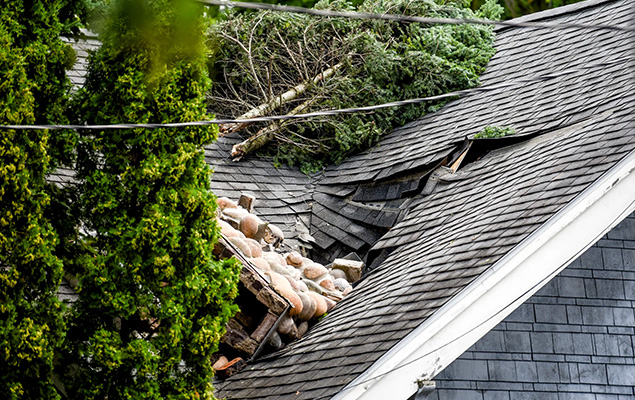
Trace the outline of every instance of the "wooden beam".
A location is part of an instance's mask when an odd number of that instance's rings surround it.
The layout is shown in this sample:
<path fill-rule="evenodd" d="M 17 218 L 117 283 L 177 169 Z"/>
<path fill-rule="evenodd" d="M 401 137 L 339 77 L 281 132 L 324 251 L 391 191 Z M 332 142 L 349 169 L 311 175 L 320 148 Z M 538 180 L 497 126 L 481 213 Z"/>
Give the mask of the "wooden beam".
<path fill-rule="evenodd" d="M 273 327 L 277 320 L 278 320 L 279 316 L 274 314 L 268 311 L 259 326 L 254 331 L 250 336 L 258 342 L 262 342 L 269 332 Z"/>
<path fill-rule="evenodd" d="M 240 351 L 250 356 L 255 352 L 258 347 L 259 343 L 250 337 L 248 333 L 245 331 L 243 327 L 236 319 L 232 318 L 228 322 L 226 328 L 226 332 L 221 339 L 221 342 L 230 346 L 235 349 Z"/>

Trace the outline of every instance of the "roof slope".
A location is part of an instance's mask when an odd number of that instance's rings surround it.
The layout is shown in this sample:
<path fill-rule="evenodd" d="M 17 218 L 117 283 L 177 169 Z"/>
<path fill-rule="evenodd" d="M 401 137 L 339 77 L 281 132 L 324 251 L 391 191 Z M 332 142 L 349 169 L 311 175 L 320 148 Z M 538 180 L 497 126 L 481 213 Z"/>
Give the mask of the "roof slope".
<path fill-rule="evenodd" d="M 311 232 L 320 248 L 331 257 L 362 247 L 364 252 L 388 229 L 400 216 L 396 209 L 406 207 L 403 194 L 421 189 L 421 179 L 459 147 L 465 137 L 479 132 L 486 126 L 513 126 L 520 135 L 535 135 L 575 123 L 601 111 L 598 107 L 610 107 L 597 101 L 607 102 L 620 94 L 611 90 L 623 77 L 621 64 L 617 64 L 612 74 L 606 75 L 605 66 L 597 64 L 619 60 L 629 55 L 627 32 L 621 32 L 572 29 L 560 30 L 528 28 L 497 28 L 496 53 L 481 79 L 483 87 L 517 82 L 516 86 L 473 94 L 448 104 L 440 110 L 395 130 L 371 150 L 351 158 L 341 165 L 328 168 L 316 191 L 322 193 L 314 199 L 318 206 L 332 210 L 331 204 L 345 204 L 351 212 L 334 215 L 328 211 L 312 224 Z M 585 2 L 522 18 L 531 20 L 607 24 L 628 24 L 633 16 L 632 3 L 601 0 Z M 565 77 L 529 83 L 519 81 L 575 69 L 581 69 Z M 368 208 L 381 217 L 377 219 L 366 218 Z M 344 226 L 351 226 L 347 235 Z"/>
<path fill-rule="evenodd" d="M 612 66 L 593 69 L 550 80 L 468 96 L 391 134 L 377 148 L 328 171 L 318 190 L 328 184 L 331 193 L 354 182 L 394 177 L 398 174 L 429 167 L 455 149 L 457 142 L 467 134 L 475 133 L 487 125 L 513 125 L 520 135 L 537 136 L 530 140 L 494 151 L 453 174 L 442 176 L 430 196 L 416 196 L 408 206 L 410 212 L 375 245 L 375 249 L 391 249 L 390 254 L 334 311 L 303 338 L 276 354 L 257 362 L 227 381 L 217 383 L 218 396 L 238 399 L 273 398 L 311 399 L 332 397 L 370 367 L 378 359 L 522 241 L 617 163 L 635 149 L 634 74 L 628 63 L 618 63 Z M 483 85 L 623 58 L 630 55 L 634 42 L 623 32 L 556 31 L 530 29 L 500 29 L 497 40 L 499 52 L 492 60 Z M 615 24 L 628 22 L 635 16 L 632 5 L 623 1 L 594 1 L 591 7 L 567 7 L 557 13 L 542 13 L 556 20 Z"/>
<path fill-rule="evenodd" d="M 430 164 L 444 156 L 453 149 L 455 143 L 489 125 L 512 125 L 524 135 L 569 124 L 588 115 L 595 107 L 587 102 L 597 97 L 608 97 L 612 94 L 604 90 L 602 67 L 592 68 L 592 64 L 622 58 L 631 54 L 627 47 L 629 32 L 597 31 L 574 29 L 558 30 L 530 28 L 503 28 L 496 30 L 496 54 L 489 63 L 486 73 L 481 78 L 482 86 L 530 78 L 582 67 L 591 67 L 588 71 L 579 72 L 567 78 L 522 85 L 516 90 L 506 89 L 477 93 L 451 103 L 441 110 L 397 129 L 389 135 L 375 148 L 328 170 L 323 184 L 347 183 L 383 179 Z M 603 24 L 629 24 L 633 17 L 633 4 L 626 1 L 607 1 L 592 2 L 598 5 L 590 9 L 572 8 L 578 12 L 548 12 L 535 14 L 531 20 Z M 539 17 L 543 15 L 548 16 L 556 14 L 553 18 Z M 585 85 L 589 90 L 582 90 Z"/>
<path fill-rule="evenodd" d="M 86 29 L 80 29 L 82 37 L 76 40 L 64 37 L 61 37 L 63 41 L 71 45 L 76 54 L 76 59 L 72 68 L 66 71 L 72 85 L 72 90 L 76 91 L 84 85 L 87 74 L 90 54 L 98 49 L 101 44 L 98 39 L 97 34 Z"/>

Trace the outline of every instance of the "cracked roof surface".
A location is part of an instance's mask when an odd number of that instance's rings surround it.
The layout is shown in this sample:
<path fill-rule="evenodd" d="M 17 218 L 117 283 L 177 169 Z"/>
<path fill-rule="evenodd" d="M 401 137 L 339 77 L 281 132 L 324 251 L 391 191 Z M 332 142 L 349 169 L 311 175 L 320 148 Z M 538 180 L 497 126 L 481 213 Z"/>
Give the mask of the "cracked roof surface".
<path fill-rule="evenodd" d="M 525 135 L 528 140 L 497 149 L 464 166 L 457 173 L 441 176 L 431 195 L 415 195 L 407 205 L 408 213 L 372 246 L 376 250 L 390 250 L 389 255 L 333 311 L 302 338 L 277 353 L 252 363 L 243 371 L 223 382 L 216 382 L 217 396 L 232 399 L 315 399 L 332 397 L 366 370 L 385 353 L 525 238 L 635 149 L 635 77 L 632 60 L 594 69 L 593 64 L 632 56 L 634 45 L 633 36 L 623 32 L 578 30 L 549 30 L 504 28 L 497 30 L 497 52 L 482 79 L 484 85 L 582 67 L 589 69 L 550 80 L 470 95 L 447 105 L 437 113 L 428 115 L 397 130 L 383 140 L 378 147 L 327 171 L 315 190 L 328 196 L 348 197 L 356 189 L 354 184 L 389 178 L 433 165 L 452 151 L 461 140 L 488 125 L 514 126 L 518 135 Z M 537 14 L 524 20 L 623 24 L 635 19 L 635 10 L 628 0 L 615 1 L 598 0 Z"/>
<path fill-rule="evenodd" d="M 255 157 L 250 157 L 240 162 L 232 162 L 230 155 L 232 146 L 240 141 L 237 137 L 221 137 L 217 142 L 205 148 L 205 155 L 206 161 L 214 170 L 211 183 L 211 189 L 219 197 L 227 197 L 237 202 L 241 194 L 252 194 L 256 199 L 254 209 L 255 213 L 264 220 L 281 228 L 285 236 L 284 244 L 294 247 L 301 243 L 297 240 L 299 223 L 308 231 L 311 210 L 310 205 L 314 180 L 301 172 L 296 168 L 285 165 L 276 168 L 270 160 L 259 159 Z"/>

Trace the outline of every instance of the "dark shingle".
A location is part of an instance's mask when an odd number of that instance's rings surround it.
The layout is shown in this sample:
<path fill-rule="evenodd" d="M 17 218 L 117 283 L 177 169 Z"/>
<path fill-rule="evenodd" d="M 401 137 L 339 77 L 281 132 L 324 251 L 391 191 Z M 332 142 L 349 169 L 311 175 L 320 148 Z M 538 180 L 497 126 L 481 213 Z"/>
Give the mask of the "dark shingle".
<path fill-rule="evenodd" d="M 379 176 L 387 179 L 414 169 L 432 165 L 453 150 L 457 142 L 489 125 L 514 125 L 520 134 L 538 136 L 521 143 L 493 151 L 459 170 L 452 181 L 441 181 L 430 195 L 413 199 L 408 214 L 379 240 L 375 247 L 395 249 L 349 295 L 301 340 L 297 341 L 273 358 L 254 362 L 259 374 L 243 380 L 240 373 L 221 385 L 217 395 L 230 398 L 305 398 L 319 396 L 331 397 L 368 368 L 387 351 L 520 242 L 635 148 L 634 112 L 632 107 L 635 90 L 633 71 L 623 65 L 572 73 L 552 81 L 529 83 L 521 87 L 474 94 L 448 104 L 441 110 L 396 130 L 385 138 L 380 146 L 326 171 L 318 186 L 329 185 L 324 194 L 341 198 L 351 195 L 351 184 L 369 182 Z M 576 30 L 559 31 L 557 36 L 547 29 L 497 29 L 497 52 L 481 81 L 486 85 L 569 69 L 621 58 L 631 53 L 633 42 L 628 34 L 619 32 L 596 33 Z M 598 1 L 544 13 L 555 21 L 605 18 L 609 21 L 618 14 L 625 22 L 634 15 L 628 1 Z M 254 392 L 248 396 L 238 395 L 239 391 L 271 376 L 276 367 L 290 363 L 314 367 L 309 373 L 288 375 L 266 394 Z M 317 230 L 316 236 L 327 229 L 321 213 L 338 213 L 318 203 L 313 209 L 313 228 Z M 593 319 L 596 315 L 583 310 L 582 318 Z M 340 206 L 343 214 L 351 215 L 351 209 Z M 320 357 L 329 359 L 321 366 Z M 337 187 L 347 188 L 338 194 Z M 334 197 L 322 203 L 333 203 Z"/>

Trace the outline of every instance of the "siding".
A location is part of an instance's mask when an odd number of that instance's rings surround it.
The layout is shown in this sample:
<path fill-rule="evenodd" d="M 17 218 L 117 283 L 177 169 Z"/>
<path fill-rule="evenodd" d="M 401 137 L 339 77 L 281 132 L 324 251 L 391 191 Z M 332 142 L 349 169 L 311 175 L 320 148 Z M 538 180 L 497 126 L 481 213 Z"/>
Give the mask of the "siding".
<path fill-rule="evenodd" d="M 438 388 L 427 398 L 431 400 L 570 400 L 618 400 L 635 399 L 635 228 L 635 213 L 623 221 L 508 317 L 438 375 L 435 379 Z"/>

